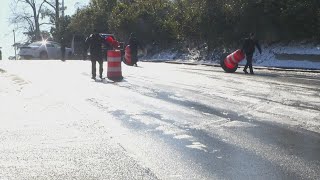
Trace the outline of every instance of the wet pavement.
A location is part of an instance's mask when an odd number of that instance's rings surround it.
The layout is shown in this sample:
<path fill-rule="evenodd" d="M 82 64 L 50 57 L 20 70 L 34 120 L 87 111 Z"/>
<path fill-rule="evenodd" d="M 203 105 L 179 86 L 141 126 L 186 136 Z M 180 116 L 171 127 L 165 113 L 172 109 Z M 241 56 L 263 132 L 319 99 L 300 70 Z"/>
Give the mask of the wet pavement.
<path fill-rule="evenodd" d="M 141 63 L 139 68 L 122 66 L 124 80 L 120 82 L 113 82 L 107 79 L 102 81 L 94 81 L 90 79 L 90 61 L 3 61 L 0 65 L 0 141 L 0 179 L 320 179 L 320 74 L 303 72 L 286 72 L 262 70 L 256 70 L 255 75 L 244 75 L 241 70 L 232 74 L 224 73 L 220 67 L 197 66 L 155 63 Z"/>

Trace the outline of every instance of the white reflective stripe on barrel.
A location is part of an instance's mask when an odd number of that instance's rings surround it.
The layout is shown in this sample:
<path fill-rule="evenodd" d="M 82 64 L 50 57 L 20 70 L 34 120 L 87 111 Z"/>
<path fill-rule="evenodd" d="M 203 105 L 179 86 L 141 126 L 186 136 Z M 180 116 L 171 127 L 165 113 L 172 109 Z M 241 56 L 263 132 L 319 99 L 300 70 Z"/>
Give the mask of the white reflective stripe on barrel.
<path fill-rule="evenodd" d="M 229 55 L 226 59 L 228 64 L 234 64 L 230 62 L 230 58 Z"/>
<path fill-rule="evenodd" d="M 106 71 L 111 72 L 117 72 L 121 71 L 121 67 L 108 67 L 108 70 Z"/>
<path fill-rule="evenodd" d="M 110 62 L 121 62 L 121 57 L 108 57 L 107 61 Z"/>
<path fill-rule="evenodd" d="M 233 55 L 232 53 L 231 58 L 233 62 L 233 63 L 237 64 L 237 62 L 234 56 L 234 53 Z"/>

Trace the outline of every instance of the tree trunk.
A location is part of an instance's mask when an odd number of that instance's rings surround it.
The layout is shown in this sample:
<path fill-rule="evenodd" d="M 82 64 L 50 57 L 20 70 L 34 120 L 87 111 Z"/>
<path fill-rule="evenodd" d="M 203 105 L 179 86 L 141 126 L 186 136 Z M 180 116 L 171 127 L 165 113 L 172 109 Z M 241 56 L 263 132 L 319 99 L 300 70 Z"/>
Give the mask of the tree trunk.
<path fill-rule="evenodd" d="M 37 9 L 35 3 L 33 3 L 32 6 L 34 18 L 35 26 L 35 40 L 41 40 L 40 28 L 39 19 L 37 15 Z"/>

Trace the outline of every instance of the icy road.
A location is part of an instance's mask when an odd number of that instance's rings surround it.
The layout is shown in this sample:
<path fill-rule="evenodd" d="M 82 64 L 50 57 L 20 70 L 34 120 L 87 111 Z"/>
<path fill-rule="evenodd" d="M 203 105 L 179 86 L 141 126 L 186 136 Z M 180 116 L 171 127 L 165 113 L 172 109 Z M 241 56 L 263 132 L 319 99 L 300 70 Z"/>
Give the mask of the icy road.
<path fill-rule="evenodd" d="M 237 73 L 229 74 L 225 73 L 218 67 L 180 65 L 161 63 L 139 63 L 140 67 L 123 66 L 124 81 L 120 82 L 90 80 L 90 61 L 0 61 L 0 179 L 37 179 L 77 179 L 81 180 L 102 179 L 177 179 L 185 180 L 194 179 L 234 179 L 238 180 L 259 179 L 320 179 L 320 74 L 310 73 L 256 70 L 256 75 L 246 75 L 239 69 Z"/>

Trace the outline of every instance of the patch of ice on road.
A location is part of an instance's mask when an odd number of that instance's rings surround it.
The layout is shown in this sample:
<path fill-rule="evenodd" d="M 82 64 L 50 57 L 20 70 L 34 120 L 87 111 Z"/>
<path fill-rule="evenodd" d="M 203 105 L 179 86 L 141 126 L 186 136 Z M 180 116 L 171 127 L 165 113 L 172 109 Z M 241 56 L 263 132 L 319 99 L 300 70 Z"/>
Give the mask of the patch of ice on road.
<path fill-rule="evenodd" d="M 171 96 L 168 97 L 175 100 L 183 101 L 187 100 L 181 97 L 171 95 Z"/>
<path fill-rule="evenodd" d="M 166 125 L 166 123 L 162 121 L 160 120 L 162 119 L 156 119 L 158 118 L 149 117 L 144 115 L 138 114 L 140 115 L 133 115 L 132 117 L 135 121 L 139 121 L 139 122 L 149 126 L 162 126 Z"/>
<path fill-rule="evenodd" d="M 180 133 L 182 133 L 180 132 L 184 130 L 177 129 L 169 125 L 162 125 L 158 127 L 155 129 L 163 132 L 163 134 L 168 135 L 175 135 Z"/>
<path fill-rule="evenodd" d="M 184 176 L 180 175 L 169 175 L 170 178 L 182 178 Z"/>
<path fill-rule="evenodd" d="M 173 137 L 176 139 L 190 139 L 193 137 L 186 134 L 180 134 L 182 135 L 177 135 Z"/>
<path fill-rule="evenodd" d="M 193 142 L 192 145 L 187 145 L 186 147 L 193 149 L 202 150 L 200 151 L 209 152 L 207 150 L 207 146 L 199 142 Z"/>
<path fill-rule="evenodd" d="M 173 129 L 173 127 L 158 126 L 160 127 L 156 128 L 157 130 L 161 130 L 164 134 L 169 135 L 173 135 L 173 138 L 180 140 L 185 140 L 190 141 L 188 142 L 192 144 L 190 145 L 186 145 L 186 147 L 193 149 L 202 150 L 200 151 L 208 152 L 207 147 L 207 146 L 199 142 L 197 142 L 195 137 L 189 135 L 184 131 L 186 130 L 178 129 Z"/>
<path fill-rule="evenodd" d="M 222 114 L 227 116 L 229 113 L 227 112 L 223 112 Z"/>
<path fill-rule="evenodd" d="M 201 111 L 202 114 L 207 116 L 211 116 L 211 114 L 210 113 L 202 112 Z"/>
<path fill-rule="evenodd" d="M 251 123 L 238 121 L 237 121 L 231 121 L 227 123 L 221 125 L 221 127 L 230 127 L 228 128 L 233 127 L 241 127 L 246 128 L 253 127 L 257 126 L 252 124 Z"/>
<path fill-rule="evenodd" d="M 209 153 L 215 154 L 214 153 L 220 152 L 220 150 L 214 149 Z"/>

